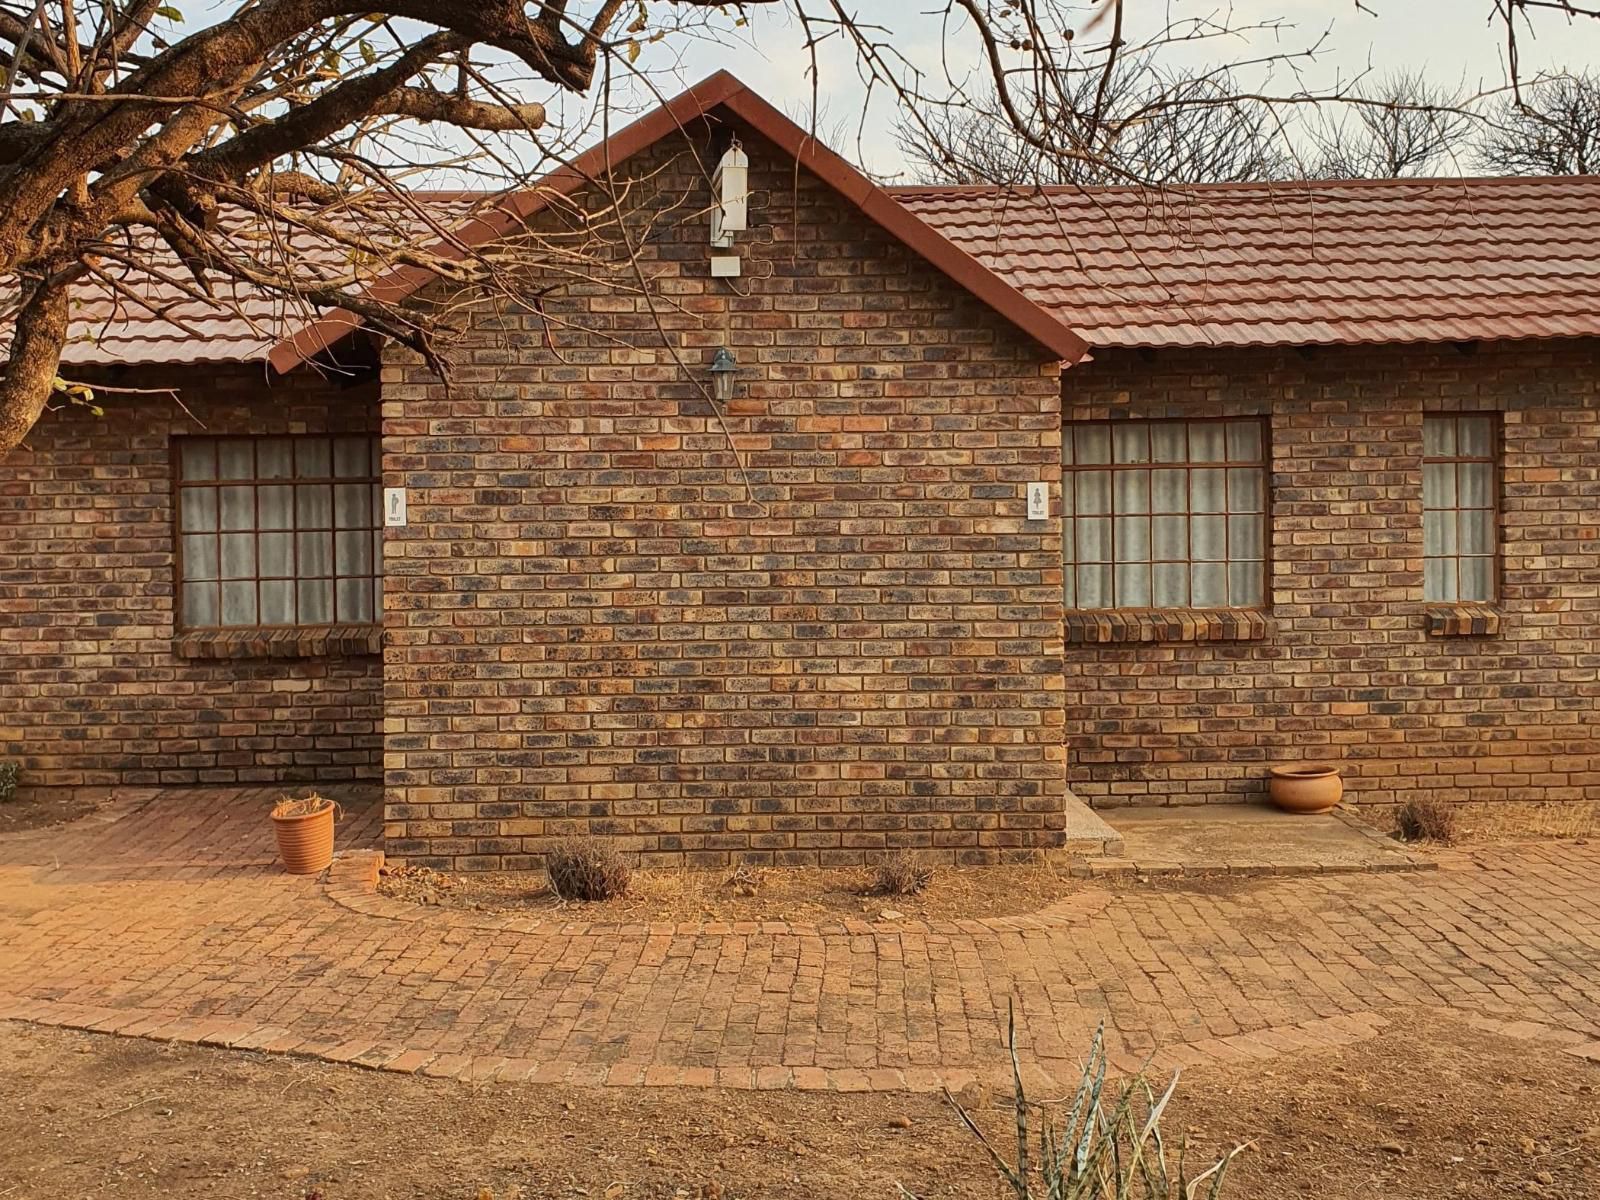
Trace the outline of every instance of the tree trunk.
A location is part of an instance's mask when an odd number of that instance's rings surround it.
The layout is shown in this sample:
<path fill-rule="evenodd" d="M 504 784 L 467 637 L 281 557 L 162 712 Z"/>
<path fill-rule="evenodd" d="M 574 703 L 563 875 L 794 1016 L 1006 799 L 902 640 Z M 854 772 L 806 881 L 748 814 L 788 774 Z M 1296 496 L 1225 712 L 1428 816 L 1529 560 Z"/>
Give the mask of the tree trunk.
<path fill-rule="evenodd" d="M 66 341 L 69 320 L 68 279 L 58 277 L 39 285 L 18 313 L 13 329 L 13 339 L 0 388 L 0 456 L 18 445 L 40 417 L 54 389 L 61 353 Z"/>

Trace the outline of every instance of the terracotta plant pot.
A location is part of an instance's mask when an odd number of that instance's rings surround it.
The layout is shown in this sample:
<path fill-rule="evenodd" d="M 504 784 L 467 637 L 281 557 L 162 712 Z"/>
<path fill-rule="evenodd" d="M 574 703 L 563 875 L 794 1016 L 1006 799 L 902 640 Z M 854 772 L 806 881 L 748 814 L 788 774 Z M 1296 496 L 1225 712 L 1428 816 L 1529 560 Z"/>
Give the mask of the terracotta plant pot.
<path fill-rule="evenodd" d="M 1327 812 L 1337 805 L 1342 797 L 1343 787 L 1338 767 L 1329 764 L 1301 763 L 1270 768 L 1269 795 L 1274 804 L 1284 811 L 1296 813 L 1318 813 Z"/>
<path fill-rule="evenodd" d="M 333 854 L 335 818 L 339 807 L 335 801 L 315 794 L 298 800 L 286 798 L 275 806 L 271 814 L 281 859 L 287 872 L 293 874 L 312 874 L 322 871 L 330 865 Z"/>

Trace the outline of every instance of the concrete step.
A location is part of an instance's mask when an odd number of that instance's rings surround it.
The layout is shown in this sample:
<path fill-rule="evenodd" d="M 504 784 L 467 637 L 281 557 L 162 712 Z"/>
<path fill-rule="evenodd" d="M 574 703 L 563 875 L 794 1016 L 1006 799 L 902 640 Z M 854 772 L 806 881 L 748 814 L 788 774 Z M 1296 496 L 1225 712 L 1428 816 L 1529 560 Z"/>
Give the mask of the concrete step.
<path fill-rule="evenodd" d="M 1065 840 L 1060 852 L 1072 856 L 1096 856 L 1121 857 L 1124 851 L 1123 837 L 1069 789 L 1066 794 L 1065 817 Z"/>

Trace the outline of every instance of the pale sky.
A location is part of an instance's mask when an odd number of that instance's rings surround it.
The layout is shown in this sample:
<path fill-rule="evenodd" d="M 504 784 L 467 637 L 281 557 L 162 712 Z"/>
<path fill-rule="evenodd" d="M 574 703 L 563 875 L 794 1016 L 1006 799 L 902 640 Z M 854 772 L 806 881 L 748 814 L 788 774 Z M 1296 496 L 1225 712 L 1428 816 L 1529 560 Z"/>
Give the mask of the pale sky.
<path fill-rule="evenodd" d="M 1224 15 L 1234 28 L 1278 20 L 1284 25 L 1276 37 L 1264 33 L 1227 43 L 1210 42 L 1163 59 L 1168 65 L 1200 68 L 1300 50 L 1327 33 L 1317 60 L 1302 64 L 1300 82 L 1279 66 L 1270 80 L 1249 80 L 1265 92 L 1324 91 L 1367 71 L 1422 70 L 1433 81 L 1475 92 L 1505 85 L 1504 31 L 1490 21 L 1493 0 L 1359 0 L 1286 0 L 1126 0 L 1125 15 L 1131 31 L 1168 13 L 1174 18 Z M 749 25 L 734 35 L 732 44 L 672 39 L 644 46 L 637 65 L 666 96 L 720 68 L 727 68 L 796 120 L 806 121 L 812 97 L 811 59 L 804 49 L 804 34 L 785 1 L 748 8 Z M 849 132 L 832 147 L 881 178 L 905 180 L 904 163 L 893 136 L 897 105 L 886 93 L 867 100 L 854 50 L 834 38 L 819 54 L 823 114 L 816 129 L 829 139 L 842 124 Z M 896 51 L 933 78 L 932 91 L 941 89 L 947 72 L 958 77 L 975 69 L 980 48 L 969 30 L 955 29 L 946 37 L 943 16 L 949 0 L 840 0 L 860 21 L 886 27 Z M 1524 80 L 1543 70 L 1600 68 L 1600 20 L 1541 13 L 1520 38 Z M 595 135 L 586 117 L 593 98 L 562 97 L 543 82 L 526 87 L 524 98 L 550 103 L 552 123 L 575 134 L 582 145 Z M 236 10 L 240 0 L 179 0 L 191 20 L 173 29 L 181 35 Z M 613 114 L 613 129 L 652 103 L 648 90 L 619 79 L 620 104 Z M 670 20 L 674 9 L 663 0 L 648 0 L 651 21 Z M 823 10 L 826 0 L 805 0 L 808 11 Z M 1087 22 L 1092 0 L 1078 0 Z"/>
<path fill-rule="evenodd" d="M 1304 88 L 1324 88 L 1368 70 L 1422 69 L 1432 80 L 1477 91 L 1505 85 L 1503 30 L 1489 23 L 1491 0 L 1362 0 L 1375 16 L 1359 11 L 1352 0 L 1217 0 L 1127 0 L 1130 23 L 1138 11 L 1204 14 L 1231 11 L 1234 27 L 1279 18 L 1288 25 L 1275 40 L 1261 33 L 1246 45 L 1212 44 L 1180 61 L 1192 66 L 1211 61 L 1236 61 L 1304 47 L 1330 31 L 1316 62 L 1302 64 Z M 640 63 L 673 70 L 683 85 L 726 67 L 792 117 L 808 111 L 811 99 L 810 61 L 798 26 L 778 6 L 751 9 L 747 42 L 738 48 L 700 45 L 677 49 L 682 63 L 672 67 L 665 46 L 648 48 Z M 853 53 L 841 45 L 821 55 L 821 90 L 826 108 L 818 130 L 828 132 L 843 119 L 851 126 L 850 144 L 834 146 L 875 173 L 893 176 L 904 164 L 892 137 L 894 105 L 885 95 L 866 109 L 858 148 L 854 134 L 866 100 Z M 864 19 L 893 29 L 895 47 L 916 65 L 942 79 L 946 59 L 963 69 L 976 61 L 977 43 L 970 37 L 941 38 L 941 18 L 924 14 L 946 7 L 935 0 L 857 0 L 852 9 Z M 1520 39 L 1521 73 L 1525 80 L 1543 69 L 1583 69 L 1600 62 L 1600 19 L 1542 16 Z M 1279 93 L 1296 90 L 1292 78 L 1280 68 L 1270 87 Z"/>

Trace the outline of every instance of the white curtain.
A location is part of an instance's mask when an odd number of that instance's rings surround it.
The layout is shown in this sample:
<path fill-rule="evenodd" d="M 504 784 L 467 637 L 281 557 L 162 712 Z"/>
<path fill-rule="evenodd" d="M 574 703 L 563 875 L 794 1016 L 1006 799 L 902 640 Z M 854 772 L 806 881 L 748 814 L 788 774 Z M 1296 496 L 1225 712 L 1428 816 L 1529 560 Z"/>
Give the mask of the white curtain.
<path fill-rule="evenodd" d="M 380 542 L 376 535 L 381 508 L 375 439 L 362 437 L 186 440 L 181 448 L 179 509 L 183 620 L 188 627 L 238 627 L 304 625 L 376 621 L 381 598 L 373 578 L 381 572 Z"/>
<path fill-rule="evenodd" d="M 1266 545 L 1265 466 L 1226 464 L 1259 461 L 1263 452 L 1258 422 L 1131 422 L 1076 427 L 1069 441 L 1063 493 L 1068 499 L 1065 545 L 1066 606 L 1079 609 L 1256 606 L 1264 603 L 1263 570 Z"/>
<path fill-rule="evenodd" d="M 1484 414 L 1426 415 L 1423 422 L 1424 465 L 1423 480 L 1424 600 L 1438 602 L 1482 602 L 1494 599 L 1495 522 L 1495 476 L 1493 418 Z"/>

